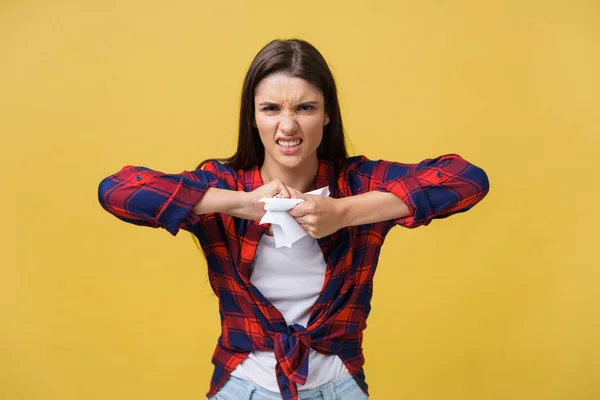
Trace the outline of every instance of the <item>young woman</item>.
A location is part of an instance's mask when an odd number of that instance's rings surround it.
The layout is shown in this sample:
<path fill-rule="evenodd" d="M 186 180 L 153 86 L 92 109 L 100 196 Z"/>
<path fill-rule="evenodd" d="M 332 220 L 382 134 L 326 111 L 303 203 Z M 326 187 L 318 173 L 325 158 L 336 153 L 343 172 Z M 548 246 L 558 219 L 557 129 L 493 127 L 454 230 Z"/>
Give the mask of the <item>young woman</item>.
<path fill-rule="evenodd" d="M 127 166 L 99 183 L 99 202 L 111 214 L 133 224 L 163 228 L 174 235 L 183 228 L 197 237 L 207 260 L 211 287 L 219 299 L 222 332 L 213 356 L 214 372 L 207 397 L 222 399 L 366 399 L 368 392 L 363 369 L 362 338 L 370 308 L 372 284 L 381 246 L 387 233 L 397 224 L 411 229 L 470 209 L 486 195 L 490 186 L 485 172 L 454 153 L 412 164 L 367 159 L 363 156 L 348 157 L 334 78 L 321 54 L 309 43 L 299 40 L 275 40 L 264 47 L 253 60 L 243 84 L 237 152 L 230 158 L 204 161 L 195 171 L 167 174 L 139 166 Z M 303 200 L 288 212 L 308 234 L 288 247 L 276 247 L 271 224 L 260 224 L 266 205 L 258 199 L 276 196 Z M 331 191 L 329 196 L 303 193 L 326 187 Z"/>

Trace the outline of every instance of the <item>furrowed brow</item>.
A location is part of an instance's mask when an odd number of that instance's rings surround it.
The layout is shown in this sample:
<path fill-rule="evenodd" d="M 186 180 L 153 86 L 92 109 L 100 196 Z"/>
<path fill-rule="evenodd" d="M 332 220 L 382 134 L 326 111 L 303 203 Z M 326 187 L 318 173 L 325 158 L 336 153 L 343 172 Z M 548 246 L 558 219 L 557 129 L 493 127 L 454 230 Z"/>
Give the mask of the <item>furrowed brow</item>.
<path fill-rule="evenodd" d="M 298 103 L 299 106 L 306 105 L 317 105 L 321 103 L 317 101 L 306 101 L 304 102 Z M 259 103 L 259 106 L 279 106 L 279 104 L 274 102 L 263 102 Z"/>

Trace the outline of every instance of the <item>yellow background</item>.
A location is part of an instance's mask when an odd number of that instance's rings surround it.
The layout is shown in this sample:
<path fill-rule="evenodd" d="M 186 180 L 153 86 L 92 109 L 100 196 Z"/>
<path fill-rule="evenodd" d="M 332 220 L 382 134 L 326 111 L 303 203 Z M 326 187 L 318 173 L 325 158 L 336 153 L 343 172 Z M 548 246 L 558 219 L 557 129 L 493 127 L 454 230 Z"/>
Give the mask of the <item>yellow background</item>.
<path fill-rule="evenodd" d="M 491 182 L 491 194 L 472 210 L 415 230 L 395 228 L 387 239 L 376 274 L 373 307 L 365 337 L 366 372 L 373 399 L 449 400 L 508 399 L 600 399 L 600 309 L 598 230 L 600 123 L 600 7 L 598 1 L 436 1 L 338 2 L 149 1 L 1 1 L 0 6 L 0 146 L 2 224 L 0 238 L 0 398 L 8 400 L 101 399 L 204 399 L 212 369 L 210 359 L 220 330 L 216 299 L 210 290 L 204 259 L 186 232 L 173 238 L 165 231 L 127 225 L 103 211 L 96 200 L 98 181 L 129 163 L 169 172 L 191 169 L 203 158 L 229 156 L 234 150 L 242 78 L 255 53 L 272 38 L 301 37 L 313 43 L 326 57 L 337 79 L 351 154 L 411 163 L 446 153 L 457 153 L 487 171 Z"/>

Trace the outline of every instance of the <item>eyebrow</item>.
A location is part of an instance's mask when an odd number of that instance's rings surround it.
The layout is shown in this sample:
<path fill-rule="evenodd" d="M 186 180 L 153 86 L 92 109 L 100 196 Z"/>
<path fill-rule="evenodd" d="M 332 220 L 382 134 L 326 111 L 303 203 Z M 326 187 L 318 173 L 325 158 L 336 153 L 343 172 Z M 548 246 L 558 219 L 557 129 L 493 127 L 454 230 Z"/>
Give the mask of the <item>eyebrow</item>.
<path fill-rule="evenodd" d="M 317 105 L 321 103 L 317 101 L 316 101 L 307 101 L 297 104 L 300 105 Z M 270 102 L 263 102 L 258 105 L 260 106 L 266 106 L 271 105 L 269 106 L 275 105 L 279 105 L 278 103 Z"/>

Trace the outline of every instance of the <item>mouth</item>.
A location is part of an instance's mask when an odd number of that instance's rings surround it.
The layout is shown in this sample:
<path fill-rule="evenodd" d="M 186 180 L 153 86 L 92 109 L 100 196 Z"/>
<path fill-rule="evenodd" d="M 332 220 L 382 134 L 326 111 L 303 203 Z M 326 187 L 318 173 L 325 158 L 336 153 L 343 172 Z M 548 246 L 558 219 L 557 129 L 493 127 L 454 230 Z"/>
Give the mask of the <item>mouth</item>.
<path fill-rule="evenodd" d="M 299 151 L 300 148 L 303 142 L 302 139 L 289 140 L 277 139 L 276 143 L 281 152 L 285 154 L 294 154 Z"/>

